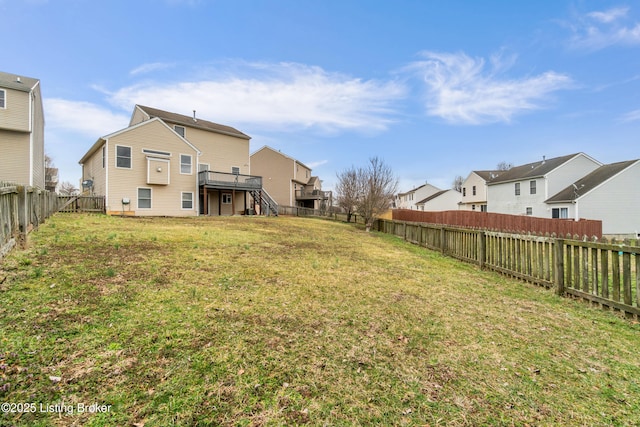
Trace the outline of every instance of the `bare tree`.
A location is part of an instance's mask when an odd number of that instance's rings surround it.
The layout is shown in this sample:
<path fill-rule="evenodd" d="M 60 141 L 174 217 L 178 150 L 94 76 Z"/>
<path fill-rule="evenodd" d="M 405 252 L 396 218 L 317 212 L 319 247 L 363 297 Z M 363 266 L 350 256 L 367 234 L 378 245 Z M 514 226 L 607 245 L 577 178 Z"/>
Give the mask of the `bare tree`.
<path fill-rule="evenodd" d="M 351 168 L 347 169 L 342 172 L 337 174 L 338 182 L 336 190 L 337 196 L 337 205 L 347 212 L 347 222 L 350 222 L 352 215 L 355 211 L 359 195 L 358 172 L 353 165 Z"/>
<path fill-rule="evenodd" d="M 453 182 L 452 185 L 452 189 L 454 189 L 456 191 L 461 192 L 462 190 L 462 185 L 464 180 L 462 176 L 459 175 L 455 177 Z"/>
<path fill-rule="evenodd" d="M 360 189 L 360 196 L 357 202 L 357 212 L 362 215 L 365 222 L 366 231 L 369 231 L 375 218 L 389 209 L 398 187 L 398 180 L 394 175 L 390 167 L 377 157 L 369 158 L 369 163 L 366 168 L 362 168 L 358 170 L 358 181 Z"/>
<path fill-rule="evenodd" d="M 497 164 L 496 169 L 502 171 L 506 171 L 512 168 L 513 166 L 513 164 L 505 161 L 502 161 Z"/>
<path fill-rule="evenodd" d="M 62 195 L 78 195 L 79 191 L 74 185 L 67 181 L 63 181 L 59 186 L 58 192 Z"/>

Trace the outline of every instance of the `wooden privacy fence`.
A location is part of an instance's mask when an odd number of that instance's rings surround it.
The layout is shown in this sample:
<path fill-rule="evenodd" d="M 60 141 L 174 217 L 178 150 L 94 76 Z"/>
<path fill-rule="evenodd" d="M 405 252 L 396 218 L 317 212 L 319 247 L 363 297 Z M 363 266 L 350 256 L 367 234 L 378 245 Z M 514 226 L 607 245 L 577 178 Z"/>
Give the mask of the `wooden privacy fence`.
<path fill-rule="evenodd" d="M 105 213 L 105 196 L 63 196 L 58 196 L 60 203 L 60 212 L 92 212 Z"/>
<path fill-rule="evenodd" d="M 378 219 L 373 226 L 377 231 L 395 235 L 415 244 L 439 251 L 446 255 L 492 270 L 555 290 L 558 295 L 578 297 L 624 313 L 628 316 L 640 317 L 640 247 L 623 244 L 601 243 L 562 238 L 512 234 L 498 232 L 392 220 Z"/>
<path fill-rule="evenodd" d="M 0 257 L 4 256 L 18 241 L 25 243 L 27 235 L 31 230 L 35 228 L 47 218 L 57 211 L 59 204 L 58 197 L 55 193 L 25 186 L 0 184 Z"/>
<path fill-rule="evenodd" d="M 421 211 L 402 209 L 394 209 L 391 217 L 395 220 L 427 223 L 470 228 L 475 228 L 505 232 L 525 234 L 538 234 L 575 235 L 602 238 L 602 221 L 582 219 L 577 221 L 570 219 L 563 219 L 541 218 L 531 216 L 502 214 L 489 212 L 467 211 Z"/>

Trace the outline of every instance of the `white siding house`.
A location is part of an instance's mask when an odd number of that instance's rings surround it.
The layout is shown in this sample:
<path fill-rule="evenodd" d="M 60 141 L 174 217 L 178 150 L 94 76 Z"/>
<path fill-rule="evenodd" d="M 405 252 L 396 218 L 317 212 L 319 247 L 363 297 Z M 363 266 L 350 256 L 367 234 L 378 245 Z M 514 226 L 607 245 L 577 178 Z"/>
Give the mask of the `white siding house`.
<path fill-rule="evenodd" d="M 603 234 L 637 238 L 640 232 L 640 171 L 640 160 L 632 160 L 604 165 L 571 184 L 545 201 L 554 218 L 571 218 L 577 220 L 581 218 L 602 220 Z"/>
<path fill-rule="evenodd" d="M 490 212 L 517 215 L 527 215 L 548 218 L 552 217 L 551 209 L 545 202 L 550 197 L 601 166 L 600 162 L 583 153 L 579 153 L 550 159 L 544 158 L 540 161 L 511 168 L 487 184 L 487 211 Z"/>
<path fill-rule="evenodd" d="M 461 193 L 453 189 L 440 191 L 420 201 L 416 204 L 417 208 L 422 211 L 439 211 L 458 210 L 462 197 Z"/>
<path fill-rule="evenodd" d="M 504 171 L 496 170 L 490 170 L 488 171 L 472 171 L 462 183 L 462 195 L 459 207 L 460 210 L 480 211 L 485 212 L 487 209 L 487 182 L 496 178 Z"/>
<path fill-rule="evenodd" d="M 408 209 L 415 210 L 420 209 L 417 205 L 417 203 L 436 193 L 440 192 L 440 189 L 430 184 L 426 183 L 405 193 L 399 193 L 395 199 L 395 207 L 399 209 Z"/>

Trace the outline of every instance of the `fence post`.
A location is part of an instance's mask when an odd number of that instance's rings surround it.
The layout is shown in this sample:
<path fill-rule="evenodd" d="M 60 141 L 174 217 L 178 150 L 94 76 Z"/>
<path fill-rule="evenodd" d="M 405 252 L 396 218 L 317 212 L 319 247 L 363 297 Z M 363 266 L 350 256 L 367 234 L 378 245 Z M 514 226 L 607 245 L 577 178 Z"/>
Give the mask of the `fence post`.
<path fill-rule="evenodd" d="M 440 229 L 440 247 L 442 254 L 445 254 L 446 252 L 446 241 L 445 239 L 446 235 L 446 231 L 444 226 L 443 225 Z"/>
<path fill-rule="evenodd" d="M 560 296 L 564 295 L 564 239 L 555 239 L 554 258 L 554 279 L 556 290 L 556 294 Z"/>
<path fill-rule="evenodd" d="M 18 216 L 19 236 L 19 240 L 21 247 L 26 248 L 28 230 L 30 218 L 28 212 L 28 205 L 27 186 L 20 186 L 17 188 L 18 192 Z"/>
<path fill-rule="evenodd" d="M 478 259 L 479 267 L 483 269 L 486 259 L 486 235 L 484 231 L 480 231 L 479 233 L 478 244 Z"/>

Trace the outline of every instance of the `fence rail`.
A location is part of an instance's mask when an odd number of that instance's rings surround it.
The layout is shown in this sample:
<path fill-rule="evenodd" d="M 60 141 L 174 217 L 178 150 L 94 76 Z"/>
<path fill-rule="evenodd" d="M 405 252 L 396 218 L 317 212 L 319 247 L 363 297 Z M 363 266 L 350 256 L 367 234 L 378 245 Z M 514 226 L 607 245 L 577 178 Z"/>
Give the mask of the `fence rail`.
<path fill-rule="evenodd" d="M 36 228 L 47 218 L 57 211 L 60 203 L 56 193 L 25 186 L 2 184 L 0 188 L 0 259 L 18 243 L 25 244 L 28 232 Z"/>
<path fill-rule="evenodd" d="M 487 212 L 469 211 L 435 211 L 431 212 L 401 209 L 394 209 L 391 217 L 395 220 L 428 223 L 469 228 L 473 228 L 523 234 L 538 234 L 575 235 L 602 238 L 602 221 L 582 219 L 577 221 L 570 219 L 560 219 L 542 218 L 520 215 L 511 215 Z"/>
<path fill-rule="evenodd" d="M 105 196 L 58 196 L 60 204 L 59 212 L 94 212 L 105 213 Z"/>
<path fill-rule="evenodd" d="M 559 295 L 576 297 L 599 304 L 603 307 L 618 310 L 632 317 L 640 317 L 640 247 L 623 244 L 599 243 L 579 240 L 516 234 L 393 220 L 378 219 L 374 225 L 376 231 L 395 235 L 415 244 L 439 251 L 445 254 L 470 263 L 552 289 Z"/>

